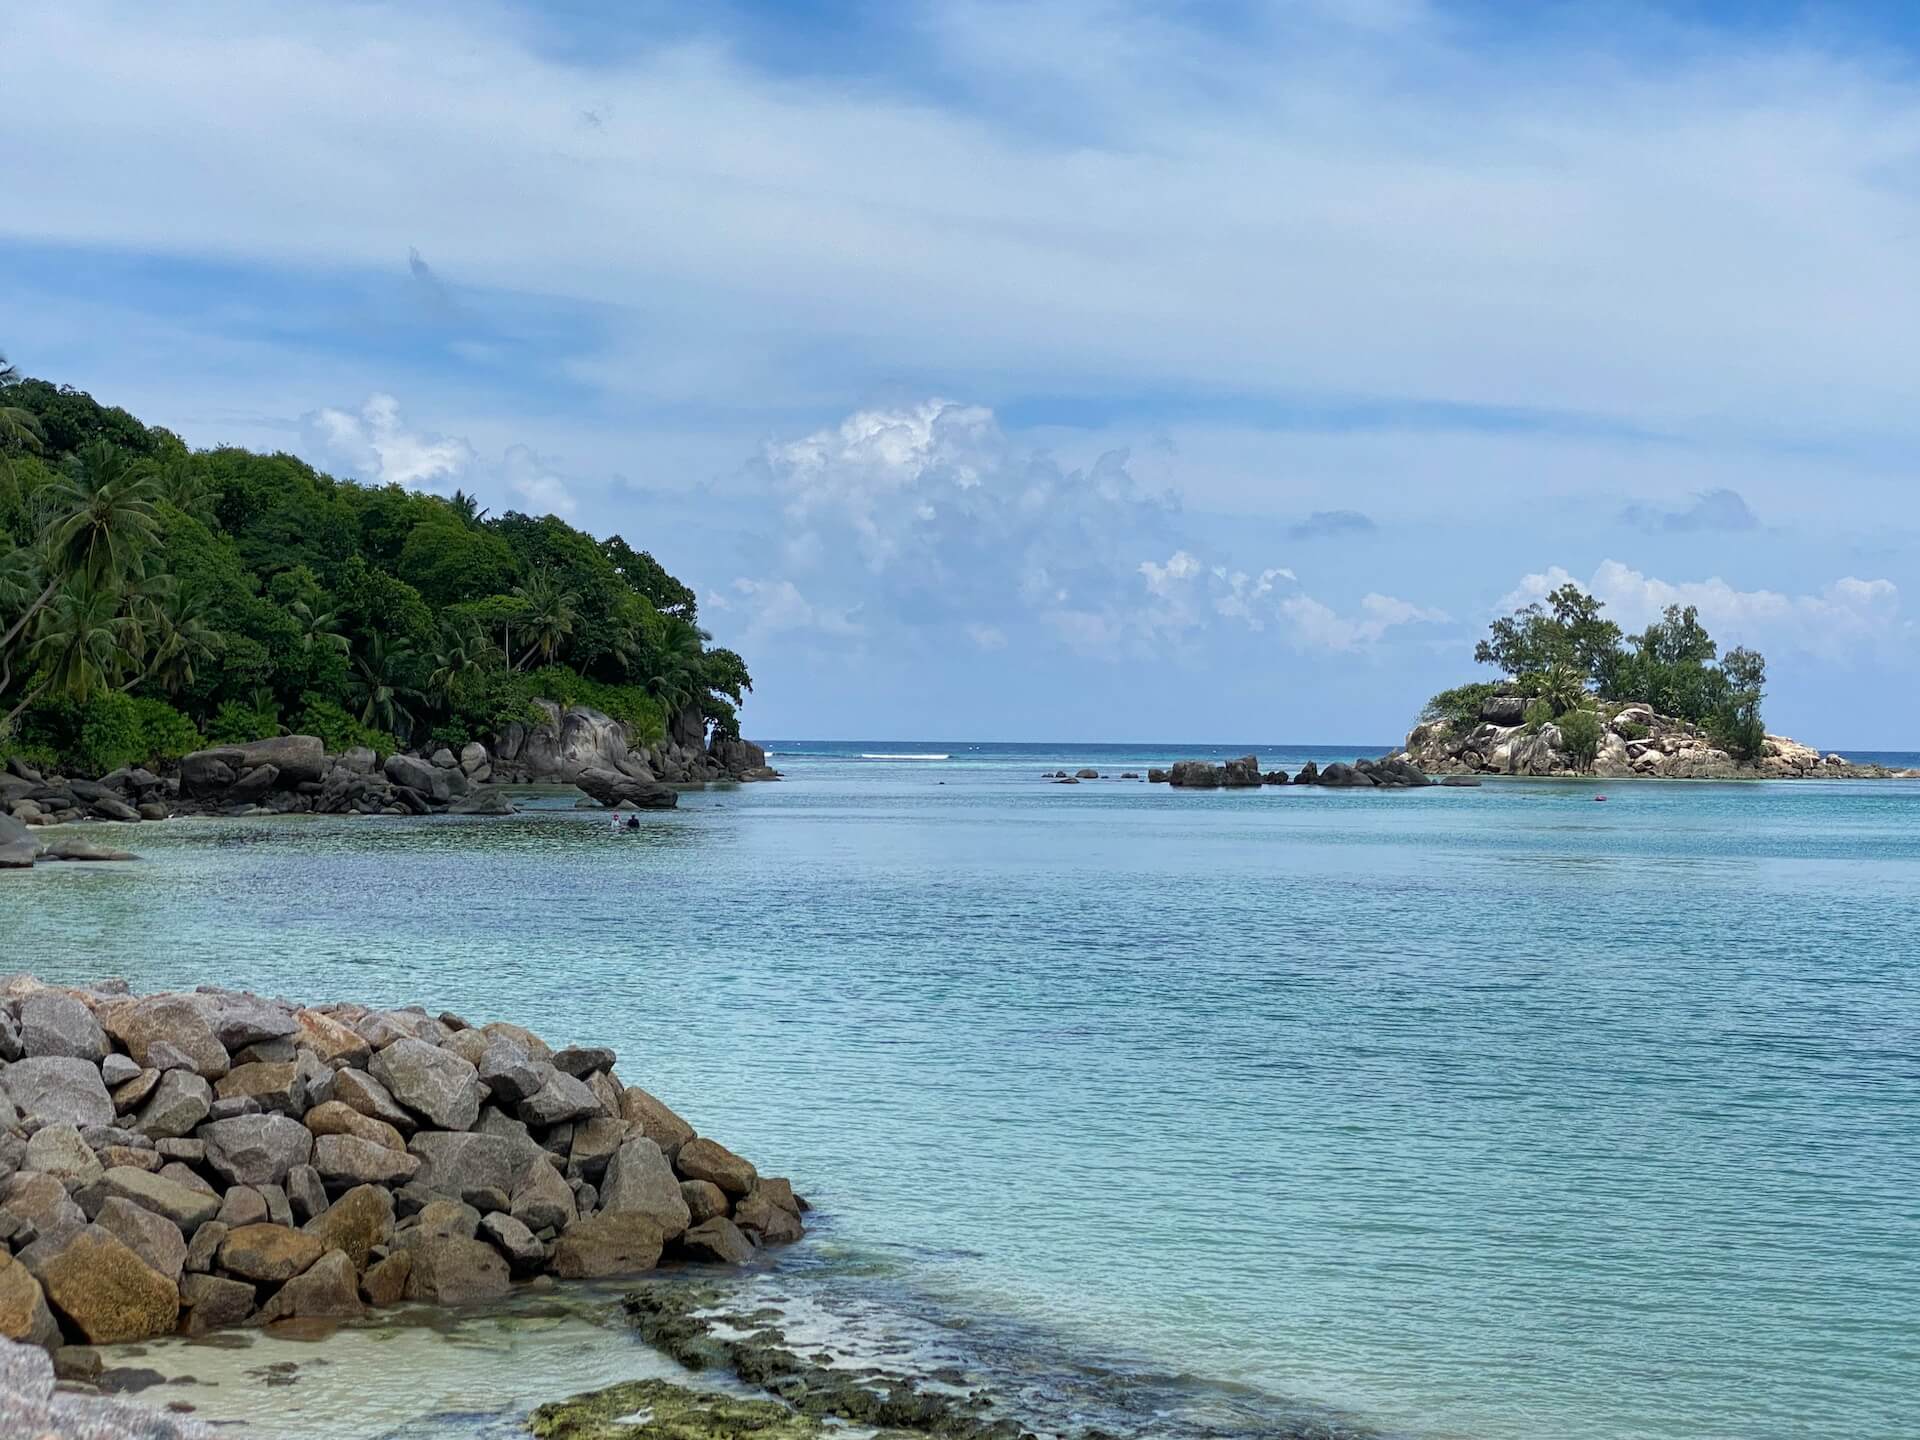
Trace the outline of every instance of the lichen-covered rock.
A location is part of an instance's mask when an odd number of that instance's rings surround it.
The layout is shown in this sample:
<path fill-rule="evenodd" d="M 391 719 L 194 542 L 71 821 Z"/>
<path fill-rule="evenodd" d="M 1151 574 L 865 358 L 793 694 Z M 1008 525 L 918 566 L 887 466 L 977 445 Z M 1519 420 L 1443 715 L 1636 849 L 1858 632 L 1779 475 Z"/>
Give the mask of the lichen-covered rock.
<path fill-rule="evenodd" d="M 409 1231 L 396 1236 L 394 1245 L 412 1257 L 404 1292 L 407 1299 L 453 1305 L 484 1302 L 504 1296 L 510 1288 L 510 1272 L 506 1260 L 488 1243 L 462 1236 Z"/>
<path fill-rule="evenodd" d="M 389 1245 L 394 1233 L 394 1207 L 391 1194 L 383 1187 L 369 1184 L 357 1186 L 343 1194 L 324 1211 L 305 1224 L 304 1229 L 327 1247 L 341 1251 L 350 1258 L 356 1270 L 366 1270 L 374 1247 Z"/>
<path fill-rule="evenodd" d="M 0 1337 L 38 1346 L 48 1346 L 58 1338 L 58 1327 L 38 1282 L 26 1268 L 0 1247 Z"/>
<path fill-rule="evenodd" d="M 644 1414 L 647 1440 L 716 1440 L 750 1436 L 757 1440 L 814 1440 L 825 1432 L 821 1422 L 774 1400 L 747 1399 L 718 1392 L 694 1391 L 659 1379 L 623 1383 L 538 1407 L 528 1419 L 527 1428 L 537 1440 L 617 1440 L 642 1433 L 624 1417 Z"/>
<path fill-rule="evenodd" d="M 222 1271 L 251 1281 L 263 1283 L 284 1282 L 305 1271 L 326 1249 L 325 1242 L 318 1236 L 271 1223 L 258 1223 L 231 1229 L 220 1247 L 216 1263 Z"/>
<path fill-rule="evenodd" d="M 630 1212 L 596 1215 L 575 1222 L 559 1238 L 554 1247 L 553 1270 L 560 1277 L 570 1279 L 592 1279 L 648 1271 L 658 1264 L 665 1238 L 659 1223 L 646 1215 Z"/>
<path fill-rule="evenodd" d="M 442 1130 L 469 1131 L 478 1116 L 482 1091 L 475 1067 L 456 1054 L 411 1037 L 405 1037 L 380 1050 L 369 1063 L 369 1072 L 398 1102 Z"/>
<path fill-rule="evenodd" d="M 148 1266 L 135 1252 L 101 1227 L 91 1224 L 76 1232 L 36 1241 L 17 1257 L 38 1280 L 51 1308 L 90 1344 L 113 1344 L 170 1333 L 178 1317 L 179 1296 L 174 1283 Z"/>
<path fill-rule="evenodd" d="M 188 1273 L 182 1277 L 178 1288 L 184 1312 L 182 1327 L 188 1335 L 202 1335 L 214 1330 L 242 1324 L 254 1314 L 257 1298 L 256 1288 L 246 1281 L 208 1273 Z"/>
<path fill-rule="evenodd" d="M 334 1250 L 324 1254 L 302 1273 L 287 1282 L 260 1310 L 259 1319 L 264 1323 L 285 1319 L 357 1319 L 365 1309 L 359 1295 L 355 1266 L 346 1254 Z"/>

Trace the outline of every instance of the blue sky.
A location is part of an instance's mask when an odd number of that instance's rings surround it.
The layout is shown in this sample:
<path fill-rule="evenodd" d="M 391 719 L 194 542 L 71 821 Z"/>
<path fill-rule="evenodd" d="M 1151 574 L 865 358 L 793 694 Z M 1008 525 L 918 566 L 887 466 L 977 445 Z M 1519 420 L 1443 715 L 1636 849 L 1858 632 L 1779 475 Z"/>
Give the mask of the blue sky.
<path fill-rule="evenodd" d="M 0 13 L 0 85 L 17 143 L 0 150 L 0 349 L 28 372 L 75 383 L 201 443 L 287 448 L 340 475 L 478 492 L 496 508 L 549 509 L 650 548 L 701 592 L 707 624 L 754 665 L 748 729 L 763 736 L 1390 741 L 1431 691 L 1472 676 L 1471 644 L 1492 615 L 1568 575 L 1594 587 L 1629 626 L 1671 601 L 1697 603 L 1716 635 L 1770 656 L 1772 725 L 1827 747 L 1920 747 L 1912 610 L 1920 573 L 1908 498 L 1920 445 L 1920 19 L 1894 4 L 1505 5 L 1414 0 L 1228 4 L 398 5 L 321 0 L 293 9 L 218 0 L 183 11 L 75 0 Z"/>

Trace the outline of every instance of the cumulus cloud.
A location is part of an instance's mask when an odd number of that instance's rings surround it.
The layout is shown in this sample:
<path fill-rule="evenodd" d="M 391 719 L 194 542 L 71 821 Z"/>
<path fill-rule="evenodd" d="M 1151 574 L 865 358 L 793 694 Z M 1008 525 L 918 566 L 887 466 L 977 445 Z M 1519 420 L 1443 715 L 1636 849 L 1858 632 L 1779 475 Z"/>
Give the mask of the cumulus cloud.
<path fill-rule="evenodd" d="M 751 637 L 763 638 L 791 632 L 816 632 L 820 634 L 847 637 L 859 635 L 860 629 L 848 612 L 813 603 L 790 579 L 755 579 L 743 577 L 733 581 L 732 594 L 723 601 L 722 608 L 743 612 L 746 633 Z"/>
<path fill-rule="evenodd" d="M 1256 633 L 1272 628 L 1292 647 L 1305 650 L 1351 651 L 1376 644 L 1395 626 L 1446 622 L 1451 618 L 1442 611 L 1378 593 L 1364 594 L 1355 610 L 1346 613 L 1304 591 L 1293 569 L 1273 566 L 1254 574 L 1220 565 L 1204 565 L 1188 551 L 1176 551 L 1166 563 L 1144 562 L 1137 568 L 1152 601 L 1141 618 L 1148 632 L 1181 632 L 1222 621 L 1235 622 Z"/>
<path fill-rule="evenodd" d="M 1717 488 L 1698 493 L 1689 504 L 1679 507 L 1664 507 L 1640 503 L 1630 505 L 1621 512 L 1621 522 L 1648 533 L 1737 532 L 1759 528 L 1759 520 L 1740 493 L 1730 488 Z"/>
<path fill-rule="evenodd" d="M 1371 518 L 1357 510 L 1342 509 L 1313 512 L 1304 520 L 1289 527 L 1287 533 L 1291 540 L 1309 540 L 1371 533 L 1378 528 Z"/>
<path fill-rule="evenodd" d="M 507 450 L 503 459 L 502 476 L 508 490 L 520 498 L 531 513 L 537 515 L 551 514 L 564 518 L 572 516 L 578 508 L 576 500 L 567 484 L 555 472 L 554 467 L 525 445 L 514 445 Z"/>
<path fill-rule="evenodd" d="M 303 439 L 322 462 L 378 484 L 398 484 L 408 488 L 435 491 L 446 490 L 476 461 L 475 452 L 465 440 L 413 430 L 404 423 L 396 397 L 375 392 L 356 413 L 327 407 L 302 417 Z"/>
<path fill-rule="evenodd" d="M 1722 578 L 1674 582 L 1658 579 L 1609 558 L 1583 583 L 1559 566 L 1522 577 L 1520 584 L 1501 601 L 1503 611 L 1539 601 L 1558 586 L 1573 581 L 1606 603 L 1607 615 L 1631 633 L 1658 619 L 1669 605 L 1696 606 L 1702 621 L 1724 648 L 1740 643 L 1785 646 L 1824 652 L 1885 641 L 1908 631 L 1897 586 L 1891 580 L 1843 577 L 1813 593 L 1790 594 L 1766 589 L 1740 590 Z"/>

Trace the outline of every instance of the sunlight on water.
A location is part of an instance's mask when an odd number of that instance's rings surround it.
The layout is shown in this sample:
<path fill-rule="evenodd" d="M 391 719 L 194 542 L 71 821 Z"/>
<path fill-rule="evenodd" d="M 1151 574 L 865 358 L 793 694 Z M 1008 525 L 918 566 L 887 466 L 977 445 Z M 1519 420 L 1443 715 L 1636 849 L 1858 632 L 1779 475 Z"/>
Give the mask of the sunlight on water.
<path fill-rule="evenodd" d="M 1920 1373 L 1920 784 L 1516 784 L 1384 795 L 1278 791 L 1198 795 L 1107 781 L 1056 788 L 1038 777 L 1055 766 L 1140 769 L 1190 752 L 991 750 L 871 743 L 778 758 L 788 783 L 698 794 L 625 837 L 560 806 L 507 820 L 183 822 L 131 832 L 140 867 L 48 870 L 0 883 L 9 965 L 67 979 L 120 974 L 142 988 L 220 980 L 309 997 L 404 1001 L 526 1021 L 553 1039 L 615 1045 L 624 1079 L 653 1088 L 702 1128 L 810 1192 L 839 1235 L 903 1255 L 917 1289 L 962 1313 L 1016 1316 L 1097 1354 L 1118 1346 L 1168 1367 L 1319 1403 L 1418 1436 L 1536 1437 L 1909 1436 Z M 875 762 L 858 754 L 938 748 L 954 761 Z"/>

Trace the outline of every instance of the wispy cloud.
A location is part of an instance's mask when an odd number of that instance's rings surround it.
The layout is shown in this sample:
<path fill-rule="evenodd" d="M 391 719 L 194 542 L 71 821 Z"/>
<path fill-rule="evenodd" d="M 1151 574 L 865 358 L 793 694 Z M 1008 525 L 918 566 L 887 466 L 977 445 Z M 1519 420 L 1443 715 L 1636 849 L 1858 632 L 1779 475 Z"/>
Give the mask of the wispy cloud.
<path fill-rule="evenodd" d="M 1621 513 L 1622 522 L 1648 533 L 1689 533 L 1707 531 L 1737 532 L 1759 528 L 1759 521 L 1740 492 L 1727 488 L 1717 488 L 1699 493 L 1687 505 L 1671 508 L 1640 503 L 1628 506 Z"/>
<path fill-rule="evenodd" d="M 1356 510 L 1345 509 L 1314 512 L 1304 520 L 1289 526 L 1287 536 L 1294 540 L 1310 540 L 1371 533 L 1378 528 L 1370 517 Z"/>

